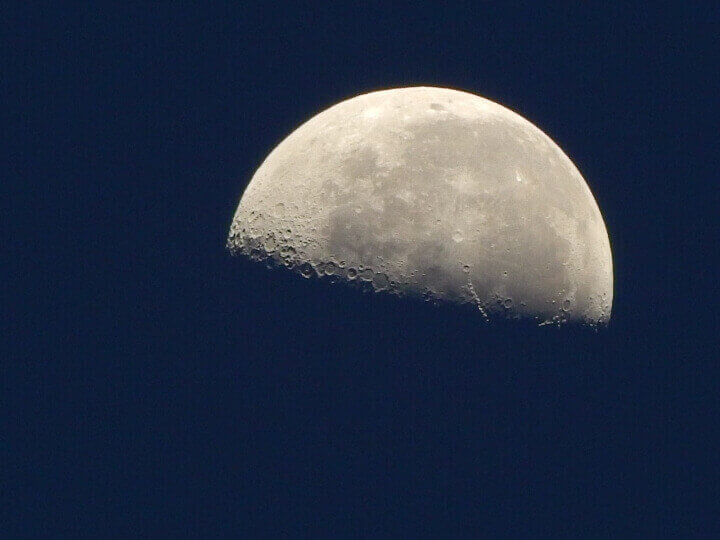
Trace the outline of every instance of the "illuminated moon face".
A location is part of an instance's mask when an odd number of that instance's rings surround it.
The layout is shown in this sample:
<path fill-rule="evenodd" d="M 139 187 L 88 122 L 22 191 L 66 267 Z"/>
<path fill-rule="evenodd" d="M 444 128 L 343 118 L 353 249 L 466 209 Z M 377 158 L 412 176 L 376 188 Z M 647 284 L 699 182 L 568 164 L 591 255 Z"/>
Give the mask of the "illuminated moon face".
<path fill-rule="evenodd" d="M 607 232 L 596 202 L 577 168 L 552 140 L 526 119 L 494 102 L 469 93 L 444 88 L 416 87 L 373 92 L 350 99 L 323 111 L 295 130 L 270 153 L 253 177 L 241 199 L 230 230 L 229 249 L 259 259 L 270 258 L 307 276 L 330 276 L 342 282 L 368 282 L 375 290 L 404 295 L 420 295 L 442 301 L 473 304 L 486 317 L 532 318 L 540 324 L 574 321 L 595 325 L 609 321 L 613 290 L 612 258 Z"/>

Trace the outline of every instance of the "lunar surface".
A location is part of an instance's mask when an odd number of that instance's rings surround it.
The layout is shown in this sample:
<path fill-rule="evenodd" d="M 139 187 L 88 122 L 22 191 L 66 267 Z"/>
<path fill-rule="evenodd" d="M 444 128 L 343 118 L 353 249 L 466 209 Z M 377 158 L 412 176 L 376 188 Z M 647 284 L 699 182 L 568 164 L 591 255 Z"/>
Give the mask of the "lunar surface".
<path fill-rule="evenodd" d="M 474 306 L 486 321 L 502 318 L 535 320 L 539 325 L 575 322 L 597 326 L 610 320 L 613 290 L 612 256 L 605 224 L 590 189 L 573 163 L 547 135 L 521 116 L 492 101 L 462 91 L 430 87 L 412 87 L 373 92 L 346 100 L 314 116 L 284 139 L 266 158 L 245 189 L 230 229 L 227 247 L 233 252 L 293 269 L 305 277 L 320 277 L 346 283 L 358 283 L 378 291 Z"/>

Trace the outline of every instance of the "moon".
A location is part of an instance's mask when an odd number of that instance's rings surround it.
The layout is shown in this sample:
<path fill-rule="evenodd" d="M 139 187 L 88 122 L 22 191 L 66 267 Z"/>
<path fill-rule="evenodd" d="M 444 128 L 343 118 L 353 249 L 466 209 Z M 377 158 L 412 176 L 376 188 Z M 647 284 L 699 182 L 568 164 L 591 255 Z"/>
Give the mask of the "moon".
<path fill-rule="evenodd" d="M 547 135 L 520 115 L 492 101 L 464 91 L 432 87 L 409 87 L 372 92 L 343 101 L 321 112 L 295 130 L 272 151 L 257 170 L 243 194 L 231 225 L 227 245 L 231 252 L 289 267 L 306 277 L 323 277 L 346 283 L 362 283 L 376 291 L 475 306 L 483 319 L 531 319 L 541 325 L 574 322 L 596 326 L 609 322 L 613 292 L 613 275 L 610 243 L 603 218 L 590 189 L 575 165 Z"/>

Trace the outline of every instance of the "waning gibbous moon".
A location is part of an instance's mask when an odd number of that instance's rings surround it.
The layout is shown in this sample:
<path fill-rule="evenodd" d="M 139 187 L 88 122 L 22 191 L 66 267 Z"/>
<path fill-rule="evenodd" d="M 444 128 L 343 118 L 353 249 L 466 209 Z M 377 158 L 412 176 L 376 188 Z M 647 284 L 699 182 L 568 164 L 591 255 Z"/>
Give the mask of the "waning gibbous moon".
<path fill-rule="evenodd" d="M 227 245 L 231 251 L 291 268 L 305 276 L 328 277 L 335 281 L 360 283 L 400 295 L 417 295 L 437 301 L 474 305 L 485 319 L 531 319 L 542 325 L 576 322 L 597 326 L 609 321 L 613 292 L 612 256 L 605 224 L 591 191 L 574 164 L 552 140 L 529 121 L 495 102 L 466 92 L 436 87 L 411 87 L 372 92 L 339 103 L 314 116 L 284 139 L 266 158 L 246 188 L 232 222 Z"/>

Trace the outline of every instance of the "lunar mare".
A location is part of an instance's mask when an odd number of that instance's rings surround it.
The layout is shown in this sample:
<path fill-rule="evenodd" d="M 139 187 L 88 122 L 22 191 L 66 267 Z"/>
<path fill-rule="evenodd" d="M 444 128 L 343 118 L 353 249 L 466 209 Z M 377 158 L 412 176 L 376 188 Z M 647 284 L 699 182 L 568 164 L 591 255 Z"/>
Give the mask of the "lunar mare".
<path fill-rule="evenodd" d="M 484 318 L 531 318 L 540 324 L 574 322 L 598 325 L 609 321 L 613 291 L 612 255 L 604 221 L 590 189 L 573 163 L 547 135 L 521 116 L 490 100 L 462 91 L 430 87 L 410 87 L 373 92 L 348 99 L 320 113 L 295 130 L 271 152 L 253 176 L 242 197 L 229 231 L 228 246 L 231 251 L 293 268 L 306 277 L 323 276 L 344 282 L 364 283 L 376 290 L 476 306 Z"/>

